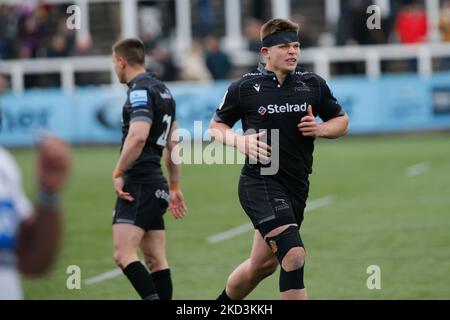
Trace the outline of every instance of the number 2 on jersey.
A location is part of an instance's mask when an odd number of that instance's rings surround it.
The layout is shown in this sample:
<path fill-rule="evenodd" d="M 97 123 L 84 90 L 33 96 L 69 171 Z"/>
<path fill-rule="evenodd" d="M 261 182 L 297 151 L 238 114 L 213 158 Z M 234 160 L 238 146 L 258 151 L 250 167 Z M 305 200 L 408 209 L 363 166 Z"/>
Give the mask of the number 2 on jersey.
<path fill-rule="evenodd" d="M 168 135 L 170 131 L 172 116 L 165 114 L 162 120 L 163 126 L 165 122 L 167 125 L 160 136 L 157 141 L 157 144 L 163 147 L 165 147 L 167 142 Z"/>

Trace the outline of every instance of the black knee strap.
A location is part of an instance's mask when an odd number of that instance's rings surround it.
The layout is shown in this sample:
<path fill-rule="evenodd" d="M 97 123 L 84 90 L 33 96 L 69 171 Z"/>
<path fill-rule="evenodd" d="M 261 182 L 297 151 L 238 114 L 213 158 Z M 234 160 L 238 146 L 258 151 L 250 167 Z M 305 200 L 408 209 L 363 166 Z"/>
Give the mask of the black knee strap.
<path fill-rule="evenodd" d="M 303 266 L 299 269 L 295 270 L 288 272 L 287 272 L 282 268 L 280 268 L 279 286 L 280 292 L 283 292 L 294 289 L 303 289 L 305 288 L 304 281 L 304 266 Z"/>
<path fill-rule="evenodd" d="M 299 232 L 296 226 L 291 226 L 279 234 L 273 237 L 266 237 L 266 241 L 271 248 L 272 251 L 277 257 L 281 265 L 283 259 L 289 251 L 291 249 L 295 247 L 304 247 L 303 243 L 300 236 Z"/>
<path fill-rule="evenodd" d="M 284 231 L 277 235 L 273 237 L 267 237 L 266 241 L 272 250 L 275 254 L 281 266 L 284 258 L 291 248 L 300 247 L 304 248 L 298 229 L 294 226 L 290 226 Z M 305 288 L 304 283 L 304 268 L 303 266 L 299 269 L 287 272 L 281 267 L 280 273 L 279 284 L 280 292 L 283 292 L 294 289 L 301 289 Z"/>

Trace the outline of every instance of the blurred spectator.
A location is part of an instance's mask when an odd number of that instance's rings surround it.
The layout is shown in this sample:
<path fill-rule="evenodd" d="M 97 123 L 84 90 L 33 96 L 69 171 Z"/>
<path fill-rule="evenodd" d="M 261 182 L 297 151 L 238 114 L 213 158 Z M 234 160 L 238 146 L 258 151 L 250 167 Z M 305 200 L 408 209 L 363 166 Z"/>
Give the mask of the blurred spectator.
<path fill-rule="evenodd" d="M 244 32 L 244 36 L 246 39 L 248 44 L 247 49 L 254 52 L 259 53 L 260 53 L 261 47 L 260 30 L 263 24 L 261 20 L 253 18 L 249 18 L 245 23 Z"/>
<path fill-rule="evenodd" d="M 0 7 L 0 59 L 9 59 L 14 57 L 15 53 L 14 47 L 15 43 L 15 38 L 17 34 L 17 29 L 18 21 L 19 17 L 17 11 L 12 6 L 1 4 Z"/>
<path fill-rule="evenodd" d="M 145 51 L 147 54 L 152 52 L 158 45 L 158 44 L 161 40 L 160 36 L 157 36 L 151 33 L 147 33 L 141 36 L 141 38 L 144 44 L 144 47 Z"/>
<path fill-rule="evenodd" d="M 56 34 L 51 38 L 50 47 L 47 49 L 46 56 L 50 58 L 65 57 L 69 55 L 69 50 L 67 42 L 65 36 L 61 34 Z M 48 87 L 60 87 L 60 74 L 55 73 L 53 74 L 45 75 L 45 81 Z"/>
<path fill-rule="evenodd" d="M 0 73 L 0 96 L 5 92 L 8 87 L 8 82 L 6 78 L 3 74 Z"/>
<path fill-rule="evenodd" d="M 269 11 L 270 10 L 268 5 L 267 0 L 252 0 L 252 17 L 253 17 L 258 20 L 266 21 L 269 17 L 268 15 Z"/>
<path fill-rule="evenodd" d="M 367 0 L 348 0 L 342 3 L 342 11 L 338 22 L 336 40 L 338 46 L 348 46 L 365 45 L 373 43 L 373 39 L 371 37 L 371 31 L 367 27 L 367 16 L 366 11 L 371 2 Z M 342 62 L 336 64 L 336 74 L 359 74 L 364 73 L 364 64 L 356 62 Z"/>
<path fill-rule="evenodd" d="M 212 77 L 205 63 L 201 46 L 197 42 L 193 42 L 190 50 L 182 66 L 181 73 L 181 79 L 185 81 L 211 81 Z"/>
<path fill-rule="evenodd" d="M 61 34 L 56 34 L 51 38 L 50 47 L 47 51 L 47 57 L 64 57 L 69 55 L 69 50 L 67 42 L 65 37 Z"/>
<path fill-rule="evenodd" d="M 209 35 L 204 39 L 205 57 L 206 64 L 212 76 L 215 80 L 220 79 L 227 79 L 229 75 L 232 66 L 229 58 L 220 48 L 220 44 L 218 38 L 212 35 Z"/>
<path fill-rule="evenodd" d="M 144 44 L 145 49 L 146 53 L 150 53 L 158 44 L 161 39 L 162 35 L 161 18 L 161 13 L 160 9 L 154 6 L 146 6 L 144 5 L 139 8 L 140 33 L 140 37 Z"/>
<path fill-rule="evenodd" d="M 426 41 L 428 29 L 427 15 L 423 8 L 419 4 L 415 3 L 410 4 L 405 6 L 399 13 L 396 19 L 395 24 L 395 28 L 397 35 L 399 39 L 402 44 L 406 44 L 421 43 Z"/>
<path fill-rule="evenodd" d="M 0 4 L 0 59 L 10 59 L 44 57 L 49 55 L 49 51 L 51 51 L 50 56 L 64 56 L 59 49 L 54 50 L 62 42 L 59 36 L 63 36 L 68 55 L 72 54 L 75 50 L 75 32 L 66 27 L 66 6 L 42 5 L 37 2 L 33 2 L 27 1 L 13 6 L 11 5 Z M 56 30 L 49 35 L 48 30 Z M 57 35 L 57 40 L 53 37 Z"/>
<path fill-rule="evenodd" d="M 406 5 L 399 12 L 395 21 L 395 31 L 401 44 L 411 44 L 422 43 L 427 40 L 428 24 L 426 12 L 424 10 L 418 3 L 413 2 Z M 406 62 L 406 71 L 413 72 L 417 71 L 417 59 L 408 59 Z"/>
<path fill-rule="evenodd" d="M 157 78 L 164 82 L 169 81 L 174 81 L 178 79 L 178 69 L 174 64 L 168 48 L 162 45 L 157 45 L 151 52 L 147 63 L 146 64 L 146 69 L 156 74 Z"/>
<path fill-rule="evenodd" d="M 55 33 L 56 34 L 61 35 L 64 37 L 65 45 L 67 49 L 68 55 L 72 55 L 75 49 L 75 42 L 76 38 L 75 31 L 68 28 L 67 29 L 66 22 L 66 16 L 60 16 L 58 20 L 57 29 Z M 58 15 L 61 13 L 57 13 Z"/>
<path fill-rule="evenodd" d="M 315 46 L 315 44 L 309 30 L 306 17 L 300 14 L 293 14 L 291 20 L 299 25 L 299 32 L 298 34 L 301 48 L 305 48 Z"/>
<path fill-rule="evenodd" d="M 75 55 L 78 56 L 87 56 L 96 55 L 97 53 L 93 46 L 93 42 L 91 37 L 90 35 L 86 35 L 84 36 L 76 39 L 75 44 Z"/>
<path fill-rule="evenodd" d="M 37 57 L 39 49 L 41 49 L 41 46 L 45 37 L 46 25 L 47 13 L 44 7 L 38 7 L 28 15 L 22 16 L 19 22 L 19 37 L 20 41 L 19 48 L 19 58 L 32 58 Z"/>
<path fill-rule="evenodd" d="M 21 15 L 19 19 L 18 30 L 18 58 L 25 59 L 35 58 L 41 55 L 46 55 L 41 53 L 45 49 L 43 45 L 46 34 L 46 28 L 47 14 L 46 7 L 42 6 L 39 6 L 35 8 L 31 7 L 29 3 L 23 3 L 19 10 L 21 10 Z M 44 79 L 38 75 L 30 74 L 26 74 L 24 77 L 24 84 L 25 88 L 32 88 L 41 86 Z"/>
<path fill-rule="evenodd" d="M 371 2 L 367 0 L 349 0 L 344 2 L 342 8 L 342 13 L 338 21 L 337 36 L 337 45 L 341 46 L 350 45 L 364 45 L 373 43 L 373 39 L 371 37 L 371 31 L 367 27 L 367 16 L 366 11 Z"/>
<path fill-rule="evenodd" d="M 75 50 L 75 56 L 92 56 L 97 54 L 97 51 L 94 49 L 92 39 L 90 35 L 86 35 L 83 37 L 76 39 Z M 80 86 L 97 85 L 101 83 L 100 78 L 98 73 L 90 72 L 76 72 L 75 75 L 75 85 Z"/>
<path fill-rule="evenodd" d="M 210 33 L 215 31 L 214 14 L 213 6 L 211 0 L 197 0 L 196 10 L 197 12 L 197 16 L 196 35 L 201 38 L 205 37 Z"/>
<path fill-rule="evenodd" d="M 450 40 L 450 0 L 445 0 L 442 5 L 440 12 L 440 17 L 439 26 L 441 33 L 442 37 L 442 41 L 449 42 Z"/>
<path fill-rule="evenodd" d="M 445 0 L 442 4 L 442 6 L 440 12 L 440 17 L 439 26 L 441 33 L 441 37 L 442 41 L 446 42 L 450 42 L 450 0 Z M 440 70 L 449 70 L 450 68 L 450 58 L 446 57 L 447 58 L 443 58 L 440 60 L 440 64 L 439 66 Z"/>
<path fill-rule="evenodd" d="M 6 12 L 5 11 L 7 10 L 8 6 L 2 5 L 0 5 L 0 59 L 4 59 L 8 57 L 9 55 L 9 43 L 7 34 L 8 32 L 7 27 L 8 25 L 7 20 L 8 16 Z"/>

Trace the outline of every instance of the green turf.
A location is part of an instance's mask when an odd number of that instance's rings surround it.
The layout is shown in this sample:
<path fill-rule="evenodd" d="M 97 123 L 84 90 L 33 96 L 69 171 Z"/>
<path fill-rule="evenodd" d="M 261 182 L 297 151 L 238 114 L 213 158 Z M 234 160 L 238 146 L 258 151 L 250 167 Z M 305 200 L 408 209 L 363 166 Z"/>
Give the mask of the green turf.
<path fill-rule="evenodd" d="M 335 141 L 319 141 L 316 145 L 314 172 L 311 178 L 310 200 L 332 195 L 334 204 L 307 213 L 302 229 L 302 236 L 307 249 L 305 280 L 311 299 L 450 299 L 450 134 L 445 134 L 348 138 Z M 227 277 L 234 267 L 248 256 L 252 237 L 252 231 L 217 244 L 207 244 L 206 237 L 249 222 L 237 200 L 237 185 L 240 165 L 184 165 L 182 185 L 190 213 L 183 221 L 175 221 L 167 214 L 166 221 L 168 232 L 168 254 L 174 277 L 174 299 L 211 299 L 216 297 L 223 288 Z M 138 299 L 137 295 L 123 276 L 90 286 L 83 284 L 81 290 L 67 290 L 66 285 L 66 268 L 70 265 L 79 265 L 83 281 L 114 268 L 111 240 L 111 222 L 114 197 L 110 176 L 118 154 L 117 147 L 78 147 L 73 150 L 74 171 L 65 195 L 65 239 L 57 262 L 50 275 L 44 278 L 24 281 L 25 296 L 30 299 Z M 278 273 L 265 280 L 251 295 L 249 299 L 278 299 Z M 22 168 L 26 187 L 29 192 L 33 190 L 31 151 L 16 149 L 15 154 Z M 368 290 L 366 268 L 371 265 L 378 265 L 381 269 L 381 290 Z M 407 167 L 427 161 L 431 166 L 430 170 L 416 177 L 408 177 L 405 173 Z"/>

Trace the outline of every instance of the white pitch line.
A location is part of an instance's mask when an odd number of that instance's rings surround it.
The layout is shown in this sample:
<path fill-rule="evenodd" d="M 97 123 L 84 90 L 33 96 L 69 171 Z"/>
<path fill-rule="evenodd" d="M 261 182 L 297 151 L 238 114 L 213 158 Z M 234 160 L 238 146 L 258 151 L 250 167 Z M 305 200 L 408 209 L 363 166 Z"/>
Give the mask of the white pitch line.
<path fill-rule="evenodd" d="M 122 271 L 118 268 L 108 271 L 103 273 L 99 275 L 88 279 L 84 281 L 84 284 L 87 285 L 91 285 L 102 282 L 107 280 L 112 279 L 122 274 Z"/>
<path fill-rule="evenodd" d="M 105 272 L 101 274 L 85 280 L 82 282 L 86 285 L 91 285 L 105 281 L 119 276 L 123 273 L 121 269 L 117 268 L 116 268 Z M 141 260 L 141 263 L 145 265 L 145 262 Z"/>
<path fill-rule="evenodd" d="M 424 173 L 430 170 L 431 168 L 431 164 L 428 162 L 424 162 L 414 165 L 411 166 L 406 169 L 406 175 L 409 177 L 415 177 Z"/>
<path fill-rule="evenodd" d="M 254 229 L 252 223 L 248 223 L 248 224 L 241 225 L 237 227 L 231 229 L 211 236 L 207 239 L 208 243 L 212 244 L 224 241 L 239 235 L 247 232 Z"/>
<path fill-rule="evenodd" d="M 305 212 L 311 211 L 316 209 L 324 207 L 332 204 L 334 199 L 333 198 L 332 196 L 328 196 L 313 200 L 312 200 L 309 202 L 307 202 L 307 205 L 305 209 Z"/>
<path fill-rule="evenodd" d="M 208 243 L 213 244 L 224 241 L 245 233 L 253 229 L 253 225 L 250 223 L 248 223 L 217 234 L 211 236 L 207 238 Z M 330 205 L 334 201 L 332 196 L 325 197 L 313 200 L 307 203 L 307 207 L 305 208 L 305 212 L 313 210 Z"/>

